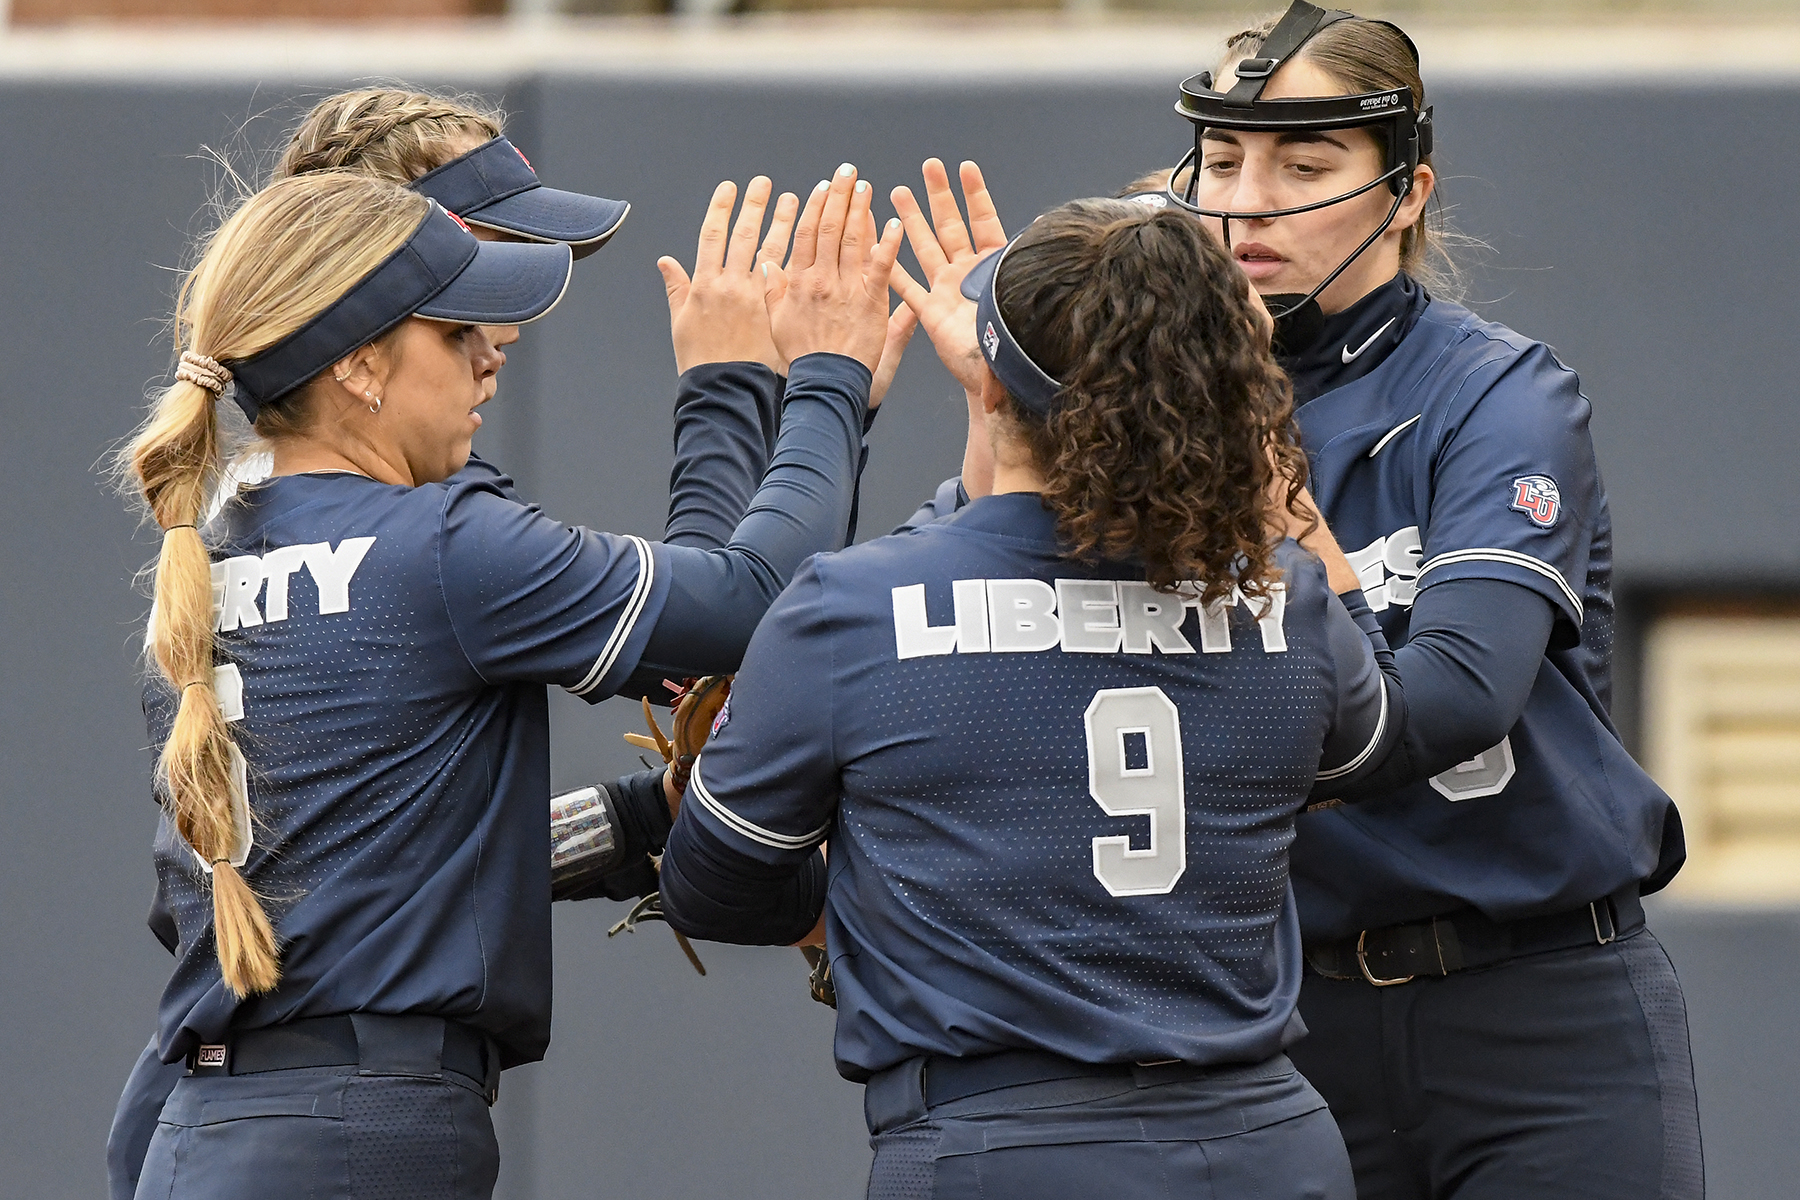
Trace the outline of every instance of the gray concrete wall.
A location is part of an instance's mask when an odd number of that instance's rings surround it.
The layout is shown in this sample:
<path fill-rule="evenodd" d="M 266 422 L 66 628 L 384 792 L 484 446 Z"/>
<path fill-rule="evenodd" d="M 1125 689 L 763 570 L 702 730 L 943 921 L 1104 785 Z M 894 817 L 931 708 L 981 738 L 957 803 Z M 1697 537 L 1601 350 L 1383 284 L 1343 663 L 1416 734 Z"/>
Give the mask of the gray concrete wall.
<path fill-rule="evenodd" d="M 150 1029 L 167 960 L 141 925 L 152 882 L 146 849 L 155 818 L 133 671 L 144 602 L 128 581 L 154 551 L 97 470 L 170 358 L 161 328 L 174 276 L 216 173 L 193 155 L 206 143 L 253 167 L 303 99 L 337 85 L 308 89 L 40 82 L 0 84 L 1 324 L 12 350 L 0 380 L 9 476 L 0 529 L 0 998 L 0 1036 L 12 1065 L 0 1109 L 0 1194 L 56 1200 L 100 1194 L 102 1142 L 119 1084 Z M 1556 345 L 1585 378 L 1617 522 L 1621 587 L 1800 584 L 1800 479 L 1787 463 L 1800 423 L 1783 370 L 1800 242 L 1788 219 L 1800 164 L 1783 140 L 1800 118 L 1800 87 L 1557 89 L 1464 84 L 1436 95 L 1445 186 L 1459 225 L 1494 246 L 1468 285 L 1486 312 Z M 672 369 L 656 255 L 687 257 L 711 184 L 761 171 L 800 192 L 847 158 L 880 184 L 913 180 L 925 154 L 981 160 L 1011 224 L 1069 196 L 1102 192 L 1179 154 L 1187 127 L 1169 112 L 1169 89 L 1132 83 L 1012 83 L 1003 88 L 620 81 L 548 74 L 505 88 L 515 137 L 551 181 L 632 199 L 634 216 L 606 252 L 582 264 L 567 302 L 513 353 L 480 444 L 556 516 L 620 531 L 654 533 L 664 516 Z M 697 980 L 660 927 L 607 941 L 616 905 L 558 906 L 556 1033 L 549 1061 L 507 1074 L 500 1109 L 506 1198 L 856 1196 L 867 1163 L 858 1089 L 837 1079 L 830 1063 L 830 1013 L 807 1000 L 797 953 L 702 947 L 712 974 Z M 1800 1021 L 1792 1002 L 1800 917 L 1659 908 L 1655 917 L 1688 984 L 1714 1195 L 1739 1200 L 1787 1197 L 1800 1167 L 1792 1126 Z M 865 533 L 891 525 L 958 462 L 962 401 L 921 338 L 879 421 L 865 491 Z M 571 786 L 632 765 L 618 734 L 638 721 L 628 705 L 556 703 L 555 782 Z"/>

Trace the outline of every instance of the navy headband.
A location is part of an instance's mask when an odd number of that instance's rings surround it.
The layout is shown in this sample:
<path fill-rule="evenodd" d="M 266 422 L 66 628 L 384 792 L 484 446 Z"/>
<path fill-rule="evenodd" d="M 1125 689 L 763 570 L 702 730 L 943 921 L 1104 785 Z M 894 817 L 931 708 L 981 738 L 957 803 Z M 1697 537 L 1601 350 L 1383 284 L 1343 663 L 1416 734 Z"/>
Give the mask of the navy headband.
<path fill-rule="evenodd" d="M 1012 398 L 1040 416 L 1049 414 L 1063 385 L 1040 368 L 1018 344 L 1000 313 L 996 297 L 996 278 L 1006 256 L 1017 242 L 1016 238 L 1004 248 L 977 263 L 965 278 L 961 289 L 964 296 L 977 301 L 976 330 L 985 359 L 996 377 Z"/>
<path fill-rule="evenodd" d="M 234 376 L 233 398 L 253 423 L 260 408 L 288 395 L 360 347 L 370 343 L 412 316 L 465 325 L 511 325 L 535 320 L 556 305 L 566 288 L 573 267 L 570 249 L 564 244 L 482 243 L 457 218 L 434 203 L 405 243 L 311 321 L 273 346 L 253 356 L 225 363 Z"/>
<path fill-rule="evenodd" d="M 261 406 L 275 402 L 301 386 L 334 363 L 393 328 L 441 292 L 474 260 L 480 242 L 456 219 L 435 203 L 408 240 L 334 303 L 284 340 L 246 360 L 226 362 L 234 377 L 234 399 L 253 423 Z"/>

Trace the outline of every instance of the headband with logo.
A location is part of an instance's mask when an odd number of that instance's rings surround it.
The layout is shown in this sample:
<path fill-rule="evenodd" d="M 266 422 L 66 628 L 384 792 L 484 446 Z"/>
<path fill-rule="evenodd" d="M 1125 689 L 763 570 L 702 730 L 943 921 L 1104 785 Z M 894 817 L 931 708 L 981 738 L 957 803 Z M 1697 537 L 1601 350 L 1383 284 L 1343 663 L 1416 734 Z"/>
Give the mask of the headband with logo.
<path fill-rule="evenodd" d="M 1018 344 L 1001 315 L 995 294 L 997 275 L 1007 255 L 1017 242 L 1016 238 L 1004 248 L 979 261 L 964 279 L 961 288 L 963 296 L 977 301 L 976 329 L 983 356 L 996 377 L 1012 398 L 1039 415 L 1046 415 L 1052 410 L 1063 385 L 1040 368 Z"/>

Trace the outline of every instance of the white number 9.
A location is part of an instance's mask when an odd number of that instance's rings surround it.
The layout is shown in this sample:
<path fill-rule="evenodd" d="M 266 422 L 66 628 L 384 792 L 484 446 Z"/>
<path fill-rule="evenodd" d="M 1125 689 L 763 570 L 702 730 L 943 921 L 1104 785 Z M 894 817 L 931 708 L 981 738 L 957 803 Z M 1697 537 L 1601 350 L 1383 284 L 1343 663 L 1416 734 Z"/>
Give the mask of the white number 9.
<path fill-rule="evenodd" d="M 1128 836 L 1094 837 L 1092 844 L 1094 875 L 1112 896 L 1167 894 L 1185 872 L 1185 777 L 1177 707 L 1159 687 L 1100 690 L 1084 712 L 1091 796 L 1109 816 L 1150 816 L 1149 849 L 1132 850 Z"/>

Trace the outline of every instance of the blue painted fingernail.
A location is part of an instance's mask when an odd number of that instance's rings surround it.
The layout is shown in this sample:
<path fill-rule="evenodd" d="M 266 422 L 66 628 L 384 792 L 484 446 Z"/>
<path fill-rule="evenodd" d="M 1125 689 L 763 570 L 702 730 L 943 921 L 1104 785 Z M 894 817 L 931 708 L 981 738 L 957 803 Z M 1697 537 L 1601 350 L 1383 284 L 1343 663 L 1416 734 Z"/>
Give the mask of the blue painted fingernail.
<path fill-rule="evenodd" d="M 821 180 L 816 186 L 815 191 L 824 191 L 828 189 L 830 183 L 826 180 Z"/>
<path fill-rule="evenodd" d="M 840 166 L 837 172 L 839 176 L 851 176 L 855 171 L 855 167 L 851 164 L 847 162 Z"/>
<path fill-rule="evenodd" d="M 858 181 L 855 185 L 854 191 L 859 194 L 864 193 L 868 191 L 868 185 L 866 181 Z"/>

